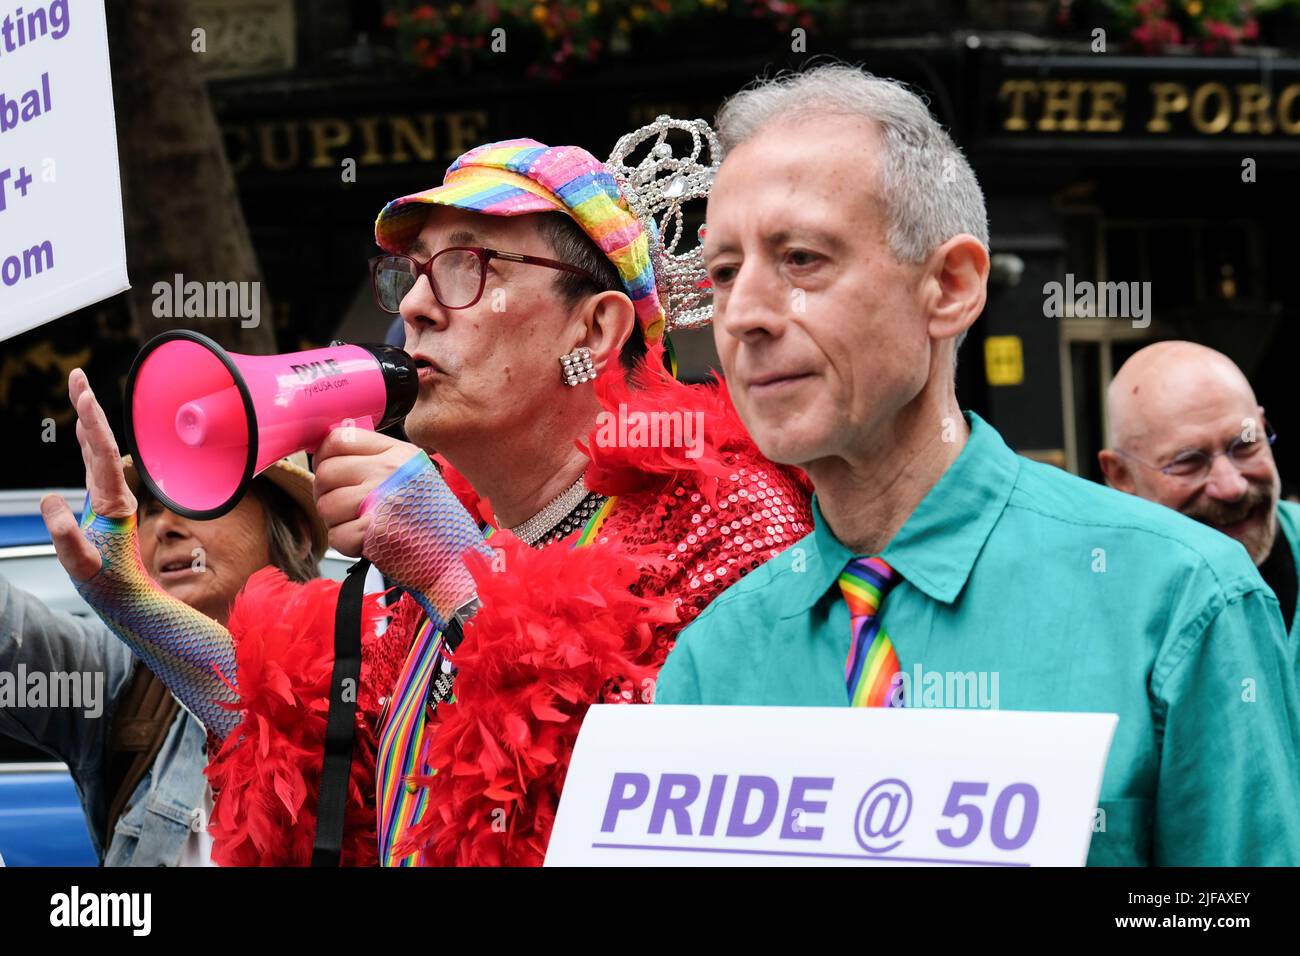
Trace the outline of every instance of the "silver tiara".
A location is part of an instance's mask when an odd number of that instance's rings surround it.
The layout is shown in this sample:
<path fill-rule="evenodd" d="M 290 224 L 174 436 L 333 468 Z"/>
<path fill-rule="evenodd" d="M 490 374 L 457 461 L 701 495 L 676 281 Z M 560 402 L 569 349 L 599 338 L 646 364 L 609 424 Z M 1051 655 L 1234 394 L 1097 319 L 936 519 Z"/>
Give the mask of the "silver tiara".
<path fill-rule="evenodd" d="M 707 198 L 723 154 L 717 136 L 704 119 L 678 120 L 662 114 L 652 123 L 619 138 L 605 165 L 634 213 L 646 228 L 657 289 L 666 315 L 666 331 L 703 327 L 712 320 L 712 290 L 706 283 L 707 276 L 702 255 L 703 226 L 699 229 L 693 248 L 680 254 L 675 251 L 684 231 L 683 206 L 691 200 Z M 673 146 L 665 140 L 672 129 L 687 132 L 693 145 L 688 156 L 675 156 Z M 652 138 L 654 142 L 646 156 L 635 166 L 627 165 L 627 157 Z M 707 145 L 707 161 L 701 154 Z"/>

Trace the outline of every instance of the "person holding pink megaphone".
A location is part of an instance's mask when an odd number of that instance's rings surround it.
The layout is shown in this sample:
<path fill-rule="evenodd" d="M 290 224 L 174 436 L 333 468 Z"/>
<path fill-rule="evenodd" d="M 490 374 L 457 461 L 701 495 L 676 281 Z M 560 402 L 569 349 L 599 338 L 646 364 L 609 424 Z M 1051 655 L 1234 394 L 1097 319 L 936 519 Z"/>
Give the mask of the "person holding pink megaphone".
<path fill-rule="evenodd" d="M 650 702 L 657 673 L 680 631 L 721 591 L 811 530 L 810 498 L 804 474 L 766 461 L 745 432 L 722 384 L 684 386 L 669 373 L 665 332 L 708 323 L 712 296 L 697 244 L 678 254 L 684 203 L 706 197 L 722 153 L 706 122 L 660 119 L 621 139 L 605 164 L 581 148 L 517 139 L 476 147 L 451 164 L 442 185 L 389 202 L 376 221 L 375 295 L 381 307 L 405 320 L 406 348 L 418 370 L 419 396 L 404 423 L 412 444 L 362 429 L 334 429 L 316 449 L 315 501 L 336 549 L 364 556 L 407 590 L 383 634 L 363 642 L 342 842 L 343 862 L 389 865 L 539 865 L 543 860 L 574 741 L 589 704 Z M 317 825 L 338 808 L 321 798 L 332 655 L 327 633 L 299 631 L 267 666 L 267 645 L 192 619 L 179 608 L 158 606 L 123 569 L 130 536 L 93 518 L 87 534 L 107 561 L 107 579 L 80 585 L 94 607 L 129 641 L 175 661 L 162 676 L 223 742 L 212 761 L 214 858 L 221 864 L 304 865 L 312 857 Z M 106 442 L 92 430 L 78 434 L 92 463 Z"/>

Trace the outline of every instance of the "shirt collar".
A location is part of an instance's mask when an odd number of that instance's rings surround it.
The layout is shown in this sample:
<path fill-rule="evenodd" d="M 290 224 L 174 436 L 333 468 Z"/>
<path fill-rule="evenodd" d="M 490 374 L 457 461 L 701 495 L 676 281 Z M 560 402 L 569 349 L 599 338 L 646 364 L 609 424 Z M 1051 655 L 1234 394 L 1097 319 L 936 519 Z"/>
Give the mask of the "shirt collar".
<path fill-rule="evenodd" d="M 972 432 L 961 452 L 895 535 L 880 556 L 923 593 L 943 603 L 950 603 L 958 597 L 983 547 L 1004 510 L 1019 473 L 1020 461 L 994 429 L 973 412 L 965 413 Z M 837 539 L 824 521 L 816 495 L 813 499 L 814 531 L 810 541 L 812 549 L 802 589 L 792 599 L 798 611 L 808 611 L 831 587 L 854 554 Z"/>

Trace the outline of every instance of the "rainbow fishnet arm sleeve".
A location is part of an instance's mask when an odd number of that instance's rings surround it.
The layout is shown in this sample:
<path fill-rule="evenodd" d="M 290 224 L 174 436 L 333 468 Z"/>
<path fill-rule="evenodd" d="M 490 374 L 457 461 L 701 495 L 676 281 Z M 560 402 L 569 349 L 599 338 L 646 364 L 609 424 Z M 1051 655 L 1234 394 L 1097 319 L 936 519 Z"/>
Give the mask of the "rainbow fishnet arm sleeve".
<path fill-rule="evenodd" d="M 454 495 L 426 453 L 420 451 L 371 492 L 361 506 L 360 513 L 372 516 L 363 544 L 363 553 L 387 576 L 409 590 L 439 628 L 445 626 L 448 617 L 475 595 L 475 585 L 461 558 L 469 550 L 489 556 L 493 553 L 475 522 Z"/>
<path fill-rule="evenodd" d="M 87 504 L 81 526 L 86 537 L 100 552 L 102 568 L 89 580 L 75 584 L 77 590 L 112 631 L 129 646 L 211 733 L 222 739 L 240 722 L 239 712 L 220 705 L 239 702 L 235 684 L 235 651 L 232 636 L 224 626 L 164 592 L 149 576 L 142 563 L 137 542 L 135 517 L 116 519 L 95 515 Z"/>

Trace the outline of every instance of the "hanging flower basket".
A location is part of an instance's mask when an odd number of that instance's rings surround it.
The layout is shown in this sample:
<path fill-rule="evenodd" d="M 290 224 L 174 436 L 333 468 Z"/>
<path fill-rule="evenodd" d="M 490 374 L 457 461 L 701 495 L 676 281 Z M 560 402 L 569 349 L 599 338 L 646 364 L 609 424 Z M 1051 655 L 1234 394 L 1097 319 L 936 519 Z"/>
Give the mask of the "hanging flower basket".
<path fill-rule="evenodd" d="M 1205 55 L 1225 55 L 1234 53 L 1244 44 L 1257 43 L 1260 37 L 1259 23 L 1256 17 L 1257 5 L 1249 0 L 1107 0 L 1107 5 L 1121 28 L 1127 33 L 1128 45 L 1138 53 L 1157 55 L 1172 52 L 1198 52 Z M 1280 5 L 1279 0 L 1274 0 L 1272 6 Z M 1290 4 L 1294 0 L 1280 0 Z"/>
<path fill-rule="evenodd" d="M 394 32 L 399 57 L 421 71 L 484 69 L 523 70 L 530 76 L 558 80 L 582 65 L 612 58 L 665 59 L 724 52 L 730 55 L 763 45 L 791 45 L 792 30 L 801 29 L 813 36 L 848 7 L 842 0 L 553 0 L 544 4 L 533 0 L 477 0 L 463 3 L 437 4 L 389 0 L 384 25 Z"/>

